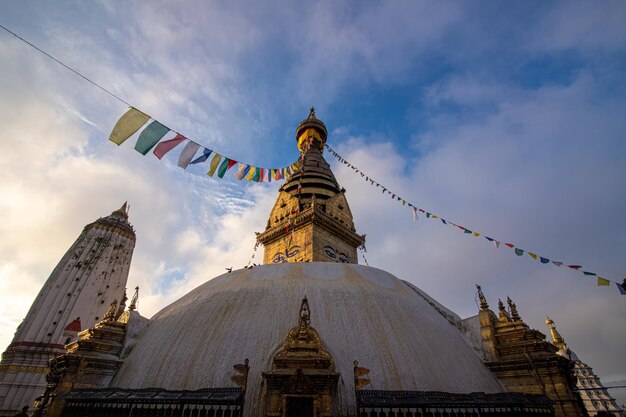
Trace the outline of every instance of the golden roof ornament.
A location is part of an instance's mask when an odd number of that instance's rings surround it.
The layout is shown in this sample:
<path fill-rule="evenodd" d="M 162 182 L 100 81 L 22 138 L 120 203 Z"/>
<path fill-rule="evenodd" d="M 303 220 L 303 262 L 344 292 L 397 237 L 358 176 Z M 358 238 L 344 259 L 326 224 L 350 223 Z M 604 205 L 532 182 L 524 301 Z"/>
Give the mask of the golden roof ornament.
<path fill-rule="evenodd" d="M 323 152 L 327 137 L 327 130 L 325 124 L 320 120 L 316 116 L 314 107 L 311 107 L 309 116 L 299 124 L 296 130 L 296 135 L 298 148 L 302 154 L 310 147 L 314 145 L 318 147 L 321 152 Z"/>
<path fill-rule="evenodd" d="M 510 322 L 511 320 L 509 314 L 504 306 L 504 305 L 501 299 L 498 300 L 499 317 L 500 321 L 506 322 Z"/>
<path fill-rule="evenodd" d="M 548 317 L 546 317 L 546 323 L 549 327 L 552 339 L 552 343 L 556 346 L 560 348 L 567 349 L 567 346 L 563 338 L 557 330 L 553 320 Z"/>
<path fill-rule="evenodd" d="M 112 212 L 111 215 L 118 215 L 126 219 L 128 219 L 128 216 L 129 206 L 127 202 L 128 201 L 125 201 L 122 206 L 118 209 Z"/>
<path fill-rule="evenodd" d="M 483 293 L 480 285 L 476 284 L 474 285 L 476 285 L 478 297 L 479 297 L 480 305 L 481 310 L 486 310 L 490 307 L 489 306 L 485 297 Z"/>
<path fill-rule="evenodd" d="M 111 303 L 109 308 L 102 320 L 102 322 L 111 321 L 115 321 L 116 317 L 117 307 L 117 299 L 113 299 L 115 300 Z"/>
<path fill-rule="evenodd" d="M 137 309 L 138 296 L 139 286 L 136 286 L 135 291 L 130 304 L 129 307 L 129 311 L 133 311 Z"/>
<path fill-rule="evenodd" d="M 513 321 L 522 321 L 520 316 L 519 315 L 517 310 L 516 305 L 511 299 L 511 298 L 507 296 L 507 303 L 509 307 Z"/>

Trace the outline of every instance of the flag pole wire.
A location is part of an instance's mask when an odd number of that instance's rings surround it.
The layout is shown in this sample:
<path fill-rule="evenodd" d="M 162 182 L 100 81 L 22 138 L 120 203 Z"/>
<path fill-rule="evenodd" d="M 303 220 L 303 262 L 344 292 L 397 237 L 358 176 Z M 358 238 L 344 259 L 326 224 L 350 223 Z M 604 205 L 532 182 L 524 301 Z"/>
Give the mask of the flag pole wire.
<path fill-rule="evenodd" d="M 134 107 L 123 99 L 114 93 L 92 80 L 78 71 L 74 69 L 60 60 L 35 45 L 17 34 L 4 26 L 0 24 L 0 28 L 4 30 L 14 36 L 18 39 L 54 61 L 98 88 L 105 92 L 119 101 L 125 104 L 130 107 Z"/>

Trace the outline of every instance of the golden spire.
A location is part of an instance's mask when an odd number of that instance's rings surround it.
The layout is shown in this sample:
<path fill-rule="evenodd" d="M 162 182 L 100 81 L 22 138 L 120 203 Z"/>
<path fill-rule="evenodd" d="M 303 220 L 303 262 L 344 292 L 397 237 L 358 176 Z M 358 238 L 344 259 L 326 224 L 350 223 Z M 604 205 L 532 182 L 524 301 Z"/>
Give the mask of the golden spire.
<path fill-rule="evenodd" d="M 560 349 L 567 350 L 567 345 L 564 340 L 563 338 L 557 330 L 555 325 L 553 321 L 548 317 L 546 317 L 546 323 L 549 327 L 552 339 L 552 343 L 557 347 Z"/>
<path fill-rule="evenodd" d="M 128 219 L 128 213 L 129 207 L 127 201 L 125 201 L 122 206 L 118 209 L 112 212 L 111 215 L 119 215 L 127 219 Z"/>
<path fill-rule="evenodd" d="M 476 284 L 477 292 L 480 302 L 480 306 L 481 310 L 486 310 L 490 307 L 489 306 L 483 293 L 480 285 Z"/>
<path fill-rule="evenodd" d="M 499 317 L 500 321 L 509 322 L 511 321 L 509 314 L 505 308 L 503 303 L 501 299 L 498 300 Z"/>
<path fill-rule="evenodd" d="M 302 154 L 310 147 L 314 145 L 318 147 L 321 152 L 323 152 L 327 137 L 327 130 L 325 124 L 320 120 L 316 116 L 314 107 L 311 107 L 309 117 L 300 123 L 296 130 L 296 135 L 298 148 Z"/>
<path fill-rule="evenodd" d="M 132 298 L 131 302 L 129 306 L 129 310 L 132 311 L 136 310 L 137 309 L 137 305 L 138 297 L 139 286 L 138 285 L 135 289 L 135 292 Z"/>
<path fill-rule="evenodd" d="M 113 299 L 115 300 L 111 303 L 109 308 L 102 320 L 103 322 L 108 321 L 115 321 L 116 317 L 117 303 L 117 299 Z"/>
<path fill-rule="evenodd" d="M 513 321 L 522 321 L 520 316 L 519 315 L 515 304 L 511 299 L 511 298 L 507 296 L 507 301 Z"/>

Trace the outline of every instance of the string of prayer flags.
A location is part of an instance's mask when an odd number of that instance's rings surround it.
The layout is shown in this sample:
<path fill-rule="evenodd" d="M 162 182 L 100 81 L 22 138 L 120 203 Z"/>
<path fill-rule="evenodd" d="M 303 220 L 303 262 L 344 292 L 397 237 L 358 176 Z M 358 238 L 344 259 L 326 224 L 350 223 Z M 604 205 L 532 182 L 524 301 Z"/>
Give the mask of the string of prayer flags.
<path fill-rule="evenodd" d="M 328 151 L 341 163 L 349 167 L 362 178 L 370 185 L 381 189 L 383 195 L 390 194 L 392 199 L 402 203 L 403 206 L 407 205 L 411 210 L 413 221 L 418 221 L 418 212 L 425 214 L 426 219 L 440 219 L 442 224 L 452 226 L 461 231 L 465 234 L 477 237 L 481 236 L 495 246 L 498 249 L 503 241 L 498 240 L 449 221 L 439 216 L 420 208 L 403 198 L 369 176 L 364 173 L 355 166 L 347 161 L 336 152 L 327 144 L 325 144 Z M 504 243 L 504 246 L 512 249 L 514 254 L 521 257 L 526 253 L 531 258 L 545 265 L 552 263 L 554 266 L 561 267 L 564 263 L 560 261 L 555 261 L 543 256 L 538 255 L 537 253 L 525 250 L 517 247 L 511 243 Z M 597 277 L 597 286 L 609 286 L 611 281 L 605 278 L 599 276 L 593 272 L 582 270 L 583 266 L 576 264 L 568 264 L 567 267 L 580 272 L 585 276 L 590 276 Z M 626 279 L 623 284 L 615 282 L 621 294 L 626 295 Z"/>
<path fill-rule="evenodd" d="M 213 177 L 217 171 L 217 178 L 221 178 L 238 162 L 200 144 L 171 129 L 153 118 L 151 123 L 144 127 L 152 118 L 138 109 L 131 107 L 118 120 L 108 138 L 119 146 L 144 126 L 133 148 L 144 156 L 152 149 L 155 156 L 160 159 L 184 142 L 186 143 L 178 158 L 178 166 L 186 170 L 189 166 L 203 163 L 211 158 L 207 175 Z M 261 168 L 252 166 L 248 164 L 239 163 L 239 167 L 234 173 L 235 179 L 259 182 L 268 182 L 286 179 L 289 175 L 293 175 L 300 170 L 298 164 L 294 163 L 282 168 Z M 176 134 L 173 138 L 163 140 L 170 131 Z M 202 153 L 194 159 L 199 149 L 202 148 Z"/>
<path fill-rule="evenodd" d="M 132 107 L 117 121 L 117 122 L 112 131 L 109 138 L 113 142 L 120 145 L 126 140 L 140 129 L 150 118 L 148 115 Z"/>

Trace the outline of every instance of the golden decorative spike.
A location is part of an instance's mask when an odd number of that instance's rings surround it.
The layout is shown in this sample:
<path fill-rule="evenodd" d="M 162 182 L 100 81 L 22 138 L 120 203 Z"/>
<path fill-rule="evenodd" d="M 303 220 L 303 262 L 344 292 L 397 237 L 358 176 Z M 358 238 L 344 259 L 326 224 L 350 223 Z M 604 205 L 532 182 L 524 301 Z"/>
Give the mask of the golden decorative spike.
<path fill-rule="evenodd" d="M 303 327 L 303 325 L 308 327 L 310 324 L 310 310 L 309 306 L 308 301 L 305 295 L 302 301 L 299 313 L 299 325 Z"/>
<path fill-rule="evenodd" d="M 546 317 L 546 323 L 549 327 L 552 339 L 552 343 L 559 348 L 567 349 L 567 346 L 563 338 L 558 331 L 553 321 L 548 317 Z"/>
<path fill-rule="evenodd" d="M 139 290 L 139 286 L 138 285 L 135 289 L 135 292 L 132 298 L 131 302 L 129 306 L 129 310 L 132 311 L 136 310 L 137 309 L 138 295 Z"/>
<path fill-rule="evenodd" d="M 522 321 L 521 318 L 518 313 L 515 303 L 507 296 L 507 303 L 509 307 L 512 319 L 517 322 Z"/>
<path fill-rule="evenodd" d="M 477 292 L 480 302 L 480 306 L 481 310 L 486 310 L 490 307 L 489 306 L 483 293 L 480 285 L 476 284 Z"/>
<path fill-rule="evenodd" d="M 117 299 L 115 299 L 110 305 L 110 306 L 108 310 L 104 316 L 102 320 L 103 322 L 108 321 L 115 321 L 116 317 L 117 305 Z"/>
<path fill-rule="evenodd" d="M 119 318 L 124 311 L 126 307 L 126 302 L 128 299 L 126 291 L 126 289 L 125 288 L 124 293 L 122 299 L 119 304 L 119 307 L 117 311 L 117 315 L 116 318 Z"/>
<path fill-rule="evenodd" d="M 504 321 L 509 322 L 511 321 L 509 314 L 505 308 L 503 303 L 501 299 L 499 299 L 498 302 L 499 315 L 500 321 Z"/>

